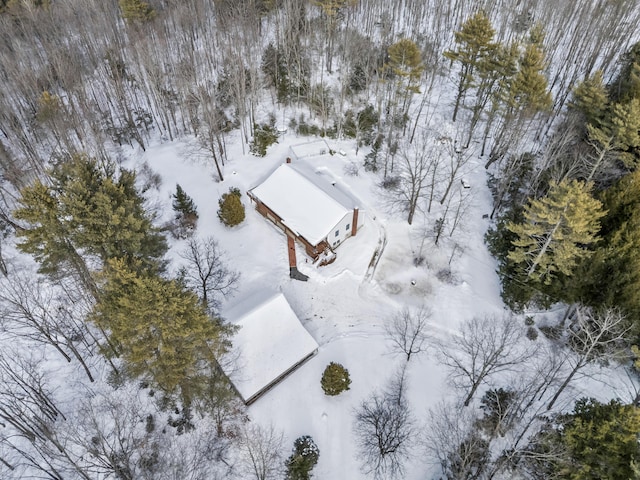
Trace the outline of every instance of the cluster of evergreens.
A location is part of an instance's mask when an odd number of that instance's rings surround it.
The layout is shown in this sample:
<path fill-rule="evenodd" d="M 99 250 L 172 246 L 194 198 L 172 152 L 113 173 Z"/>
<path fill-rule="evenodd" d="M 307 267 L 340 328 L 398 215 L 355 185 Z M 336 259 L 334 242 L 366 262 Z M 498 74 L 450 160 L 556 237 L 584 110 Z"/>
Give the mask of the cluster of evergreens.
<path fill-rule="evenodd" d="M 635 110 L 640 98 L 638 46 L 634 46 L 624 57 L 620 72 L 605 86 L 601 72 L 597 72 L 576 86 L 566 118 L 545 148 L 550 150 L 547 164 L 541 164 L 535 156 L 518 160 L 521 172 L 513 174 L 509 191 L 495 193 L 501 195 L 497 227 L 487 235 L 490 247 L 499 260 L 505 299 L 510 306 L 521 308 L 533 301 L 545 305 L 560 301 L 571 303 L 578 302 L 598 308 L 621 307 L 638 334 L 637 316 L 640 311 L 636 293 L 638 274 L 637 212 L 637 169 L 640 128 Z M 560 146 L 553 142 L 561 135 L 564 143 Z"/>
<path fill-rule="evenodd" d="M 32 254 L 39 263 L 41 272 L 55 277 L 73 275 L 79 279 L 82 287 L 95 297 L 96 302 L 88 321 L 93 322 L 105 335 L 103 352 L 112 358 L 120 358 L 123 371 L 132 378 L 141 378 L 171 398 L 177 399 L 188 408 L 194 400 L 206 400 L 208 379 L 213 376 L 221 377 L 217 361 L 229 347 L 230 328 L 208 314 L 201 300 L 175 279 L 165 278 L 163 255 L 167 249 L 165 239 L 153 225 L 152 219 L 145 209 L 144 200 L 136 190 L 134 173 L 117 167 L 112 163 L 99 162 L 84 155 L 77 155 L 60 162 L 48 172 L 47 182 L 39 181 L 21 191 L 20 206 L 14 213 L 15 219 L 24 223 L 24 228 L 17 231 L 19 238 L 18 248 L 26 253 Z M 179 212 L 194 215 L 195 207 L 179 186 L 174 201 Z"/>

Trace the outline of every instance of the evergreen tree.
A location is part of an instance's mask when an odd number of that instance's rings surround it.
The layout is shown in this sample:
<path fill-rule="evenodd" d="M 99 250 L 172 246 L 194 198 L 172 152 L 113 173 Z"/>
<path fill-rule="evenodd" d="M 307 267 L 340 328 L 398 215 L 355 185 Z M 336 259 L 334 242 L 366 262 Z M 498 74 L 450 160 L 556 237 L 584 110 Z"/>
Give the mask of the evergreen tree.
<path fill-rule="evenodd" d="M 630 169 L 635 168 L 640 157 L 640 99 L 636 99 L 627 104 L 614 104 L 610 106 L 602 119 L 595 123 L 590 123 L 586 125 L 588 143 L 592 146 L 594 153 L 591 160 L 592 167 L 587 180 L 592 179 L 607 159 L 620 159 L 624 166 Z"/>
<path fill-rule="evenodd" d="M 373 142 L 371 151 L 365 156 L 364 163 L 364 167 L 366 171 L 377 172 L 379 167 L 378 164 L 378 156 L 385 136 L 378 134 Z"/>
<path fill-rule="evenodd" d="M 250 143 L 250 152 L 254 155 L 261 157 L 266 157 L 267 149 L 271 144 L 277 143 L 278 135 L 275 125 L 275 118 L 274 121 L 270 123 L 266 123 L 259 125 L 254 125 L 254 137 Z"/>
<path fill-rule="evenodd" d="M 594 252 L 592 261 L 585 263 L 581 269 L 578 278 L 582 279 L 582 297 L 595 307 L 610 306 L 618 306 L 632 319 L 640 318 L 640 170 L 627 175 L 600 196 L 608 214 L 603 218 L 600 234 L 602 238 Z M 636 333 L 640 332 L 640 324 L 636 324 Z"/>
<path fill-rule="evenodd" d="M 287 480 L 309 480 L 312 476 L 311 471 L 317 463 L 319 458 L 319 450 L 313 439 L 309 436 L 305 435 L 296 439 L 294 443 L 293 454 L 286 460 Z"/>
<path fill-rule="evenodd" d="M 485 167 L 502 158 L 508 150 L 513 148 L 520 141 L 527 126 L 538 113 L 550 110 L 553 101 L 544 72 L 548 66 L 538 37 L 543 33 L 537 29 L 519 58 L 517 72 L 506 85 L 506 94 L 503 107 L 503 117 L 498 134 L 493 146 L 490 158 Z"/>
<path fill-rule="evenodd" d="M 444 52 L 444 55 L 453 62 L 460 62 L 460 71 L 457 83 L 457 92 L 452 120 L 456 121 L 459 108 L 463 102 L 464 97 L 473 84 L 475 72 L 478 66 L 495 48 L 495 44 L 493 40 L 495 32 L 489 19 L 483 11 L 479 11 L 465 22 L 462 26 L 461 30 L 455 32 L 455 42 L 457 46 L 456 50 L 451 50 Z"/>
<path fill-rule="evenodd" d="M 519 61 L 519 68 L 511 84 L 509 103 L 509 111 L 511 116 L 518 112 L 522 112 L 530 116 L 540 111 L 548 110 L 552 104 L 552 97 L 548 90 L 547 79 L 543 73 L 546 68 L 546 65 L 544 53 L 538 44 L 532 43 L 527 45 Z"/>
<path fill-rule="evenodd" d="M 414 41 L 405 38 L 391 45 L 388 49 L 388 62 L 387 66 L 393 73 L 396 76 L 406 79 L 408 83 L 407 89 L 417 91 L 417 83 L 424 69 L 420 50 Z"/>
<path fill-rule="evenodd" d="M 539 473 L 545 472 L 546 478 L 559 478 L 571 480 L 627 480 L 637 478 L 635 466 L 640 459 L 639 433 L 640 429 L 640 409 L 632 405 L 625 405 L 616 400 L 605 403 L 583 398 L 577 401 L 572 414 L 556 416 L 553 422 L 535 436 L 530 447 L 535 453 L 524 457 L 528 468 Z M 536 453 L 548 453 L 553 452 L 553 455 L 536 455 Z"/>
<path fill-rule="evenodd" d="M 388 143 L 394 138 L 393 131 L 400 117 L 405 122 L 408 117 L 408 111 L 410 104 L 410 99 L 414 93 L 419 93 L 418 83 L 424 69 L 420 50 L 414 41 L 405 38 L 391 45 L 388 49 L 388 61 L 386 68 L 391 72 L 395 82 L 394 94 L 390 102 L 389 110 L 390 112 L 389 131 L 387 135 Z M 403 100 L 400 105 L 400 98 Z"/>
<path fill-rule="evenodd" d="M 192 198 L 188 195 L 186 193 L 178 183 L 176 186 L 176 191 L 172 196 L 172 207 L 175 213 L 175 217 L 177 224 L 177 238 L 183 238 L 190 235 L 196 229 L 197 223 L 199 217 L 196 206 Z"/>
<path fill-rule="evenodd" d="M 218 216 L 224 225 L 231 227 L 239 224 L 245 219 L 245 208 L 240 199 L 241 195 L 240 190 L 236 188 L 230 188 L 229 192 L 222 195 L 219 201 L 219 205 Z"/>
<path fill-rule="evenodd" d="M 570 107 L 584 116 L 586 131 L 586 140 L 594 151 L 589 158 L 591 166 L 590 172 L 587 177 L 587 181 L 591 180 L 601 168 L 606 161 L 620 160 L 627 169 L 634 169 L 640 157 L 640 98 L 629 98 L 625 95 L 626 102 L 610 102 L 607 90 L 603 83 L 602 73 L 597 71 L 592 78 L 588 78 L 575 89 Z"/>
<path fill-rule="evenodd" d="M 610 99 L 615 102 L 626 103 L 635 98 L 640 98 L 640 41 L 631 47 L 630 50 L 623 55 L 621 61 L 622 66 L 619 74 L 609 87 Z"/>
<path fill-rule="evenodd" d="M 284 55 L 280 49 L 275 47 L 273 43 L 269 43 L 264 52 L 261 66 L 262 70 L 265 74 L 276 91 L 277 96 L 279 103 L 284 103 L 289 99 L 291 87 L 288 75 L 288 71 Z"/>
<path fill-rule="evenodd" d="M 325 394 L 329 396 L 334 396 L 338 395 L 344 391 L 348 390 L 351 382 L 348 370 L 340 364 L 333 362 L 331 362 L 324 370 L 321 380 L 321 386 Z"/>
<path fill-rule="evenodd" d="M 110 163 L 100 163 L 84 155 L 77 155 L 55 166 L 49 173 L 49 183 L 38 181 L 22 190 L 18 208 L 14 212 L 15 219 L 27 222 L 28 226 L 17 233 L 21 240 L 17 248 L 31 255 L 40 263 L 40 271 L 49 274 L 56 274 L 69 265 L 87 281 L 86 261 L 90 259 L 102 263 L 113 258 L 124 258 L 130 265 L 139 260 L 144 267 L 157 266 L 166 249 L 166 241 L 153 226 L 151 219 L 144 209 L 144 201 L 135 188 L 135 173 L 122 169 L 117 175 L 115 166 Z"/>
<path fill-rule="evenodd" d="M 517 403 L 517 394 L 515 390 L 499 388 L 489 390 L 482 396 L 480 408 L 484 411 L 484 417 L 478 420 L 478 425 L 483 428 L 490 438 L 494 438 L 498 435 L 503 436 L 512 427 L 514 412 L 514 404 Z"/>
<path fill-rule="evenodd" d="M 127 22 L 140 23 L 146 22 L 152 19 L 155 14 L 154 9 L 147 2 L 140 0 L 119 0 L 119 5 L 122 12 L 122 16 Z"/>
<path fill-rule="evenodd" d="M 472 113 L 466 145 L 470 144 L 474 130 L 481 118 L 482 113 L 486 111 L 487 117 L 486 132 L 485 136 L 487 135 L 501 104 L 505 101 L 505 94 L 512 79 L 518 70 L 518 43 L 512 43 L 507 46 L 497 43 L 494 48 L 478 60 L 477 73 L 472 85 L 476 91 L 474 103 L 469 107 Z M 487 105 L 491 105 L 487 112 Z"/>
<path fill-rule="evenodd" d="M 508 259 L 519 266 L 525 278 L 548 285 L 559 275 L 571 276 L 578 262 L 592 254 L 585 247 L 594 242 L 599 229 L 599 219 L 604 216 L 601 202 L 593 198 L 589 192 L 589 185 L 574 180 L 551 184 L 547 196 L 540 199 L 530 201 L 523 211 L 524 223 L 507 223 L 507 228 L 518 237 L 512 242 L 513 248 L 508 255 Z"/>
<path fill-rule="evenodd" d="M 576 87 L 573 92 L 573 97 L 569 104 L 569 108 L 580 113 L 584 118 L 587 124 L 595 125 L 599 125 L 604 116 L 609 102 L 607 89 L 604 83 L 603 75 L 602 71 L 598 70 L 592 76 L 587 78 Z"/>
<path fill-rule="evenodd" d="M 208 316 L 199 298 L 175 280 L 167 280 L 152 272 L 141 272 L 130 269 L 125 262 L 119 259 L 109 260 L 103 276 L 104 285 L 90 318 L 99 327 L 109 332 L 110 341 L 122 358 L 126 372 L 133 377 L 139 377 L 149 381 L 168 396 L 178 395 L 187 408 L 194 399 L 200 398 L 207 392 L 210 375 L 214 375 L 218 368 L 217 360 L 229 349 L 230 328 L 219 321 Z"/>

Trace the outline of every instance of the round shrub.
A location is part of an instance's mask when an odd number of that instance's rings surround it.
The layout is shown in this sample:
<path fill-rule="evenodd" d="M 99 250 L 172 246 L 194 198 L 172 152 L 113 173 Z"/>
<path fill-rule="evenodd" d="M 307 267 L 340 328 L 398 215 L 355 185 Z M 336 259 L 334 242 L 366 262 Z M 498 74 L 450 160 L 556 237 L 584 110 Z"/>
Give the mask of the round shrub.
<path fill-rule="evenodd" d="M 338 395 L 344 391 L 348 390 L 351 382 L 348 370 L 338 363 L 331 362 L 324 370 L 321 380 L 321 385 L 323 390 L 326 395 L 333 396 Z"/>
<path fill-rule="evenodd" d="M 236 188 L 231 188 L 228 193 L 223 194 L 219 201 L 219 205 L 218 216 L 222 223 L 230 227 L 237 225 L 243 221 L 245 217 L 245 209 L 240 199 L 241 195 L 240 190 Z"/>

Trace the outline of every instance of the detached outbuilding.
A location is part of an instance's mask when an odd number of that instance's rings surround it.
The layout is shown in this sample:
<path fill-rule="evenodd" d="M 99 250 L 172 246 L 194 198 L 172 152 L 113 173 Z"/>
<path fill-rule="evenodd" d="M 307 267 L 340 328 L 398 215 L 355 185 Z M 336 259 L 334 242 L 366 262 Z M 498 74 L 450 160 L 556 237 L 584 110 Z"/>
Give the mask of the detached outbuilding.
<path fill-rule="evenodd" d="M 322 255 L 331 252 L 350 236 L 354 236 L 363 224 L 364 216 L 355 198 L 320 171 L 314 171 L 304 165 L 292 164 L 289 158 L 286 163 L 281 165 L 259 185 L 247 192 L 249 197 L 255 202 L 257 211 L 283 230 L 286 235 L 296 240 L 303 245 L 307 254 L 315 260 Z"/>
<path fill-rule="evenodd" d="M 259 296 L 244 302 L 242 306 L 226 314 L 239 329 L 233 338 L 233 351 L 237 357 L 233 365 L 225 367 L 226 373 L 234 387 L 247 406 L 252 403 L 299 367 L 317 352 L 318 344 L 302 325 L 281 292 L 265 299 Z"/>

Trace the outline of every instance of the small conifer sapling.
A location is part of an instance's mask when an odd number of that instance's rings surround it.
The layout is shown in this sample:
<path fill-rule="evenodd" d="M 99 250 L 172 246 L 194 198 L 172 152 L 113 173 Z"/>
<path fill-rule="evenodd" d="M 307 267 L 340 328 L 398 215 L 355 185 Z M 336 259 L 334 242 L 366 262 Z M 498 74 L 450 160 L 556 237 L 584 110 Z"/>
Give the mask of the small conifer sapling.
<path fill-rule="evenodd" d="M 286 466 L 287 480 L 309 480 L 312 476 L 311 471 L 318 462 L 319 454 L 319 450 L 311 436 L 306 435 L 298 438 L 295 441 L 292 455 L 286 460 Z"/>
<path fill-rule="evenodd" d="M 338 395 L 344 391 L 348 390 L 351 382 L 348 370 L 340 364 L 333 362 L 331 362 L 324 371 L 321 380 L 321 385 L 325 394 L 329 396 L 334 396 Z"/>
<path fill-rule="evenodd" d="M 240 199 L 241 193 L 238 188 L 230 188 L 229 192 L 222 195 L 219 201 L 219 205 L 218 216 L 224 225 L 231 227 L 239 224 L 245 219 L 245 209 Z"/>
<path fill-rule="evenodd" d="M 175 236 L 179 238 L 185 238 L 191 235 L 196 228 L 199 216 L 197 212 L 197 208 L 193 200 L 178 183 L 176 186 L 176 191 L 172 196 L 172 207 L 175 213 L 176 229 Z"/>

